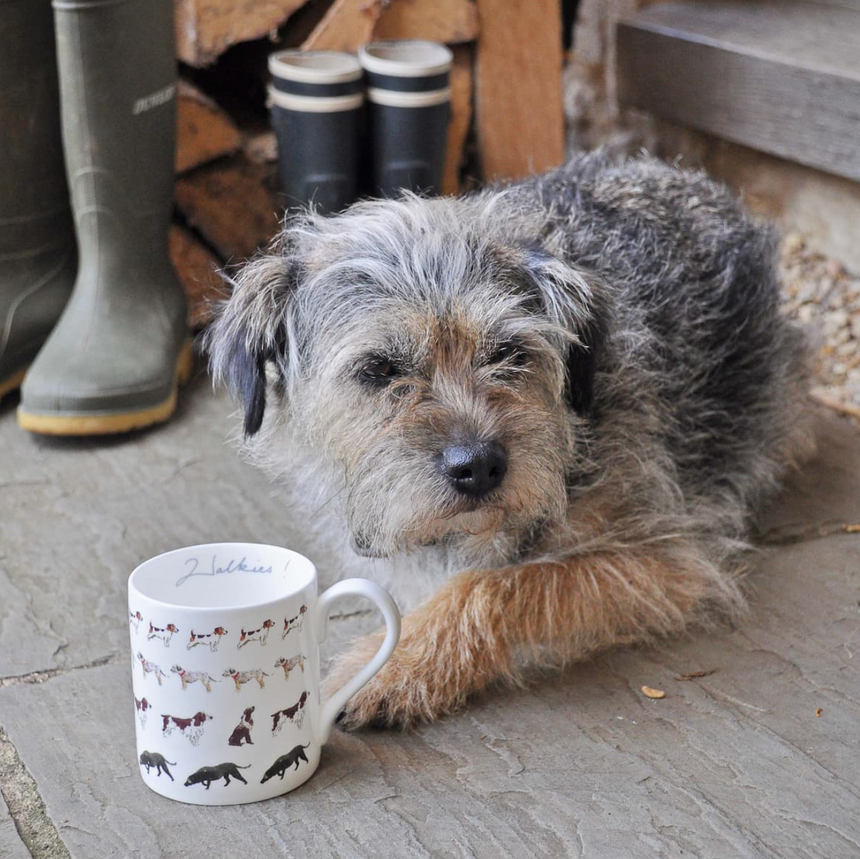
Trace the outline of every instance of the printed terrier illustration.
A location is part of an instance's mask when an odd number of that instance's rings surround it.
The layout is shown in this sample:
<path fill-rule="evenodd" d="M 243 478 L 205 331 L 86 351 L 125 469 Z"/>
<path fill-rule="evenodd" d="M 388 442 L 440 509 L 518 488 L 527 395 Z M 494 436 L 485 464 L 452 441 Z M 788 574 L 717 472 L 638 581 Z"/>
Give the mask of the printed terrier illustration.
<path fill-rule="evenodd" d="M 246 671 L 238 671 L 233 668 L 228 668 L 223 672 L 222 676 L 232 678 L 235 684 L 235 688 L 237 692 L 241 692 L 241 686 L 255 679 L 261 688 L 265 688 L 265 682 L 264 678 L 271 675 L 260 669 L 254 669 Z"/>
<path fill-rule="evenodd" d="M 301 761 L 309 762 L 304 750 L 309 747 L 310 743 L 306 745 L 297 745 L 288 753 L 279 757 L 271 767 L 266 772 L 261 780 L 261 785 L 277 775 L 283 780 L 286 770 L 293 766 L 295 770 L 298 770 Z"/>
<path fill-rule="evenodd" d="M 151 621 L 149 627 L 149 631 L 147 635 L 147 640 L 150 640 L 154 638 L 161 639 L 163 642 L 165 647 L 168 647 L 174 634 L 180 630 L 172 623 L 167 624 L 166 627 L 162 628 L 155 627 Z"/>
<path fill-rule="evenodd" d="M 252 641 L 259 641 L 261 646 L 266 646 L 269 631 L 275 624 L 273 620 L 268 619 L 263 622 L 261 627 L 255 630 L 246 630 L 242 628 L 240 634 L 240 639 L 236 649 L 240 649 Z"/>
<path fill-rule="evenodd" d="M 251 729 L 254 725 L 252 716 L 255 710 L 254 705 L 244 710 L 238 724 L 228 739 L 228 744 L 232 746 L 242 746 L 243 744 L 253 744 L 250 733 Z"/>
<path fill-rule="evenodd" d="M 290 658 L 281 657 L 275 662 L 274 667 L 281 667 L 284 672 L 285 680 L 289 680 L 290 673 L 298 666 L 303 673 L 304 671 L 304 664 L 307 657 L 302 654 L 300 654 Z"/>
<path fill-rule="evenodd" d="M 179 665 L 173 665 L 170 672 L 177 674 L 181 682 L 183 691 L 187 690 L 189 684 L 200 682 L 207 692 L 211 692 L 211 683 L 220 681 L 211 677 L 208 673 L 200 671 L 187 671 Z"/>
<path fill-rule="evenodd" d="M 160 776 L 163 771 L 173 782 L 174 779 L 168 768 L 168 764 L 171 766 L 176 766 L 176 762 L 169 762 L 160 754 L 155 752 L 145 751 L 141 753 L 139 761 L 141 766 L 145 767 L 147 774 L 149 774 L 151 768 L 156 768 L 156 776 Z"/>
<path fill-rule="evenodd" d="M 300 632 L 302 631 L 304 616 L 307 611 L 307 605 L 302 605 L 297 615 L 291 618 L 285 618 L 282 636 L 282 640 L 286 638 L 289 633 L 294 630 Z"/>
<path fill-rule="evenodd" d="M 748 560 L 748 526 L 754 510 L 813 449 L 806 398 L 808 356 L 803 338 L 780 314 L 773 233 L 746 214 L 724 186 L 647 157 L 619 162 L 588 154 L 543 175 L 454 198 L 402 197 L 358 203 L 335 217 L 307 213 L 287 221 L 277 241 L 237 274 L 232 295 L 208 333 L 213 371 L 243 403 L 247 455 L 290 487 L 335 547 L 348 539 L 357 555 L 376 558 L 370 573 L 408 607 L 399 646 L 383 669 L 347 705 L 341 726 L 404 726 L 441 718 L 493 683 L 522 682 L 528 670 L 586 658 L 613 646 L 653 640 L 739 614 L 745 604 L 740 577 Z M 327 682 L 336 689 L 371 657 L 381 642 L 381 632 L 364 639 L 338 660 Z"/>
<path fill-rule="evenodd" d="M 129 612 L 129 620 L 130 624 L 134 629 L 135 633 L 137 633 L 139 629 L 139 625 L 143 618 L 141 612 L 137 611 L 135 612 Z"/>
<path fill-rule="evenodd" d="M 244 784 L 248 784 L 245 778 L 240 774 L 239 770 L 249 768 L 250 765 L 241 766 L 231 762 L 227 762 L 216 766 L 202 767 L 188 777 L 184 784 L 186 787 L 198 784 L 203 784 L 208 791 L 213 781 L 218 781 L 223 777 L 225 781 L 225 786 L 229 786 L 231 776 Z"/>
<path fill-rule="evenodd" d="M 211 633 L 197 633 L 192 629 L 190 635 L 189 641 L 186 646 L 187 651 L 193 648 L 202 645 L 208 646 L 211 652 L 217 652 L 218 646 L 222 637 L 228 633 L 226 629 L 218 625 Z"/>
<path fill-rule="evenodd" d="M 146 678 L 149 673 L 153 673 L 160 687 L 162 684 L 162 678 L 166 677 L 166 675 L 158 665 L 148 660 L 138 650 L 137 658 L 141 665 L 143 671 L 144 681 Z"/>

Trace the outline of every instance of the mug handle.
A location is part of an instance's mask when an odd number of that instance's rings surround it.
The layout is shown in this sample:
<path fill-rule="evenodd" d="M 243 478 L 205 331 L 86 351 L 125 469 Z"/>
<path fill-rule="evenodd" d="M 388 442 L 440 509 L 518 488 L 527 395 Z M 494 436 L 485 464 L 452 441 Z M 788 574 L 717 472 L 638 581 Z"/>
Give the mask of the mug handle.
<path fill-rule="evenodd" d="M 386 625 L 385 639 L 376 654 L 361 670 L 330 697 L 322 707 L 320 715 L 319 740 L 320 744 L 327 742 L 335 720 L 349 699 L 373 678 L 391 656 L 400 638 L 401 618 L 395 602 L 388 592 L 376 583 L 362 578 L 352 578 L 337 582 L 319 596 L 316 609 L 317 633 L 318 642 L 323 642 L 328 633 L 329 609 L 332 603 L 347 595 L 362 596 L 374 603 L 383 615 Z"/>

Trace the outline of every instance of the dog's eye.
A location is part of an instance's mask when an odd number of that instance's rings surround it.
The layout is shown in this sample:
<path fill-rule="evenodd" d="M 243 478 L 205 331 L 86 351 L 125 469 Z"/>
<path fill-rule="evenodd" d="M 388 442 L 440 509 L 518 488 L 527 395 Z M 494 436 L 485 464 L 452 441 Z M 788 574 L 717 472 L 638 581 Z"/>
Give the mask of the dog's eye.
<path fill-rule="evenodd" d="M 382 386 L 387 384 L 400 374 L 399 368 L 390 360 L 380 358 L 372 361 L 364 365 L 359 372 L 359 376 L 362 381 L 375 385 Z"/>
<path fill-rule="evenodd" d="M 497 347 L 488 360 L 488 364 L 505 364 L 506 366 L 521 367 L 527 363 L 527 355 L 517 344 L 511 343 L 503 343 Z"/>

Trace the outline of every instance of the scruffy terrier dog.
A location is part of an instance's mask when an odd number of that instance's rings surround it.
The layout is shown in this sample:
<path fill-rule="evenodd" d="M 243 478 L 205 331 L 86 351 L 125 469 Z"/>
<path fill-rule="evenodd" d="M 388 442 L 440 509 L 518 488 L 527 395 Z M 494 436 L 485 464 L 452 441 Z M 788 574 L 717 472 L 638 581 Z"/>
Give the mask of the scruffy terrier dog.
<path fill-rule="evenodd" d="M 246 445 L 253 459 L 294 482 L 300 476 L 342 519 L 356 553 L 377 558 L 376 572 L 427 598 L 405 617 L 401 642 L 388 664 L 349 704 L 343 725 L 401 726 L 437 719 L 496 681 L 519 682 L 527 665 L 556 665 L 622 643 L 650 640 L 740 609 L 743 601 L 739 586 L 749 516 L 786 468 L 812 451 L 803 413 L 805 353 L 800 337 L 780 318 L 772 234 L 751 221 L 726 190 L 704 177 L 646 159 L 613 164 L 593 155 L 527 181 L 462 197 L 361 202 L 335 218 L 308 214 L 288 223 L 270 250 L 244 267 L 210 335 L 213 370 L 244 401 Z M 336 687 L 377 649 L 381 636 L 369 636 L 342 657 L 329 680 Z"/>

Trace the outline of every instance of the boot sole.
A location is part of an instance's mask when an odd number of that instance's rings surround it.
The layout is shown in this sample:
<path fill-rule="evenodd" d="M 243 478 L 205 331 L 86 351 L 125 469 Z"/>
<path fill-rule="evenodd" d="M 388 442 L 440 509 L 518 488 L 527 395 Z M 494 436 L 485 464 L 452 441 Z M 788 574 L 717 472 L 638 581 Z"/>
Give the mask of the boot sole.
<path fill-rule="evenodd" d="M 187 339 L 181 348 L 177 358 L 173 388 L 169 397 L 159 405 L 142 410 L 105 414 L 63 414 L 53 415 L 28 413 L 19 408 L 17 414 L 18 424 L 24 430 L 38 434 L 58 436 L 81 436 L 118 434 L 140 429 L 164 422 L 172 416 L 176 408 L 178 387 L 184 385 L 190 378 L 193 368 L 193 353 L 191 340 Z"/>
<path fill-rule="evenodd" d="M 29 367 L 25 367 L 0 382 L 0 402 L 10 393 L 18 389 L 21 385 Z"/>

